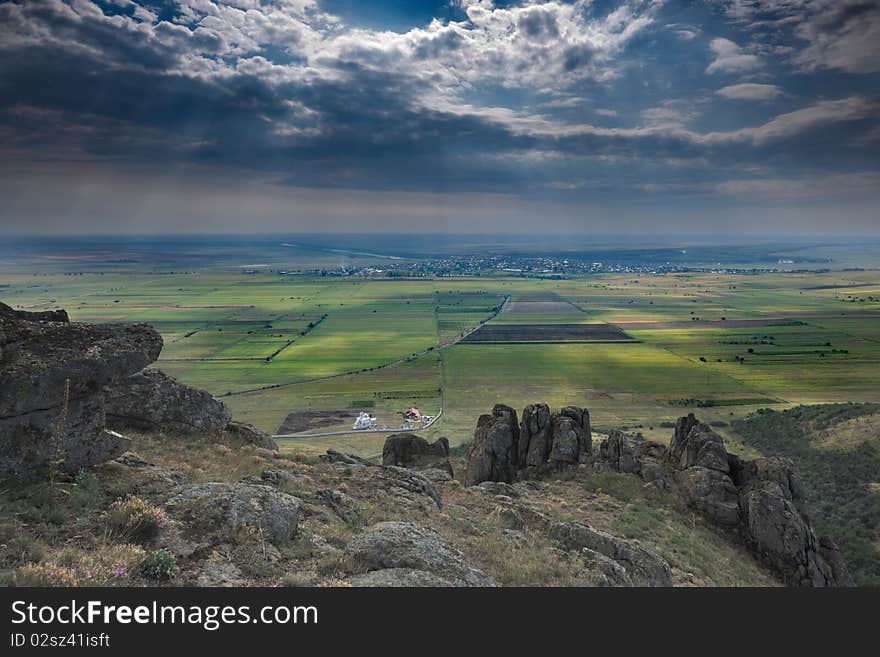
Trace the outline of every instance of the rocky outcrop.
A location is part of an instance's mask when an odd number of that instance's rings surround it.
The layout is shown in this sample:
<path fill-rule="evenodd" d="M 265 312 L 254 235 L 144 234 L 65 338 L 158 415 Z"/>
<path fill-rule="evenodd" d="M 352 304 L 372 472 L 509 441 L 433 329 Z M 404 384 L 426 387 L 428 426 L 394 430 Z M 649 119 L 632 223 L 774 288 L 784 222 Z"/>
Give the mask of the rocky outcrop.
<path fill-rule="evenodd" d="M 496 403 L 491 415 L 482 415 L 478 420 L 473 441 L 468 451 L 465 481 L 466 485 L 475 485 L 485 481 L 513 482 L 516 478 L 518 459 L 519 430 L 516 411 L 508 406 Z"/>
<path fill-rule="evenodd" d="M 189 434 L 225 431 L 245 441 L 269 449 L 278 449 L 271 437 L 249 425 L 233 422 L 226 406 L 205 391 L 185 385 L 157 370 L 143 370 L 159 357 L 163 338 L 146 324 L 111 324 L 97 325 L 70 323 L 65 311 L 30 313 L 14 310 L 0 302 L 0 481 L 30 481 L 44 476 L 51 462 L 58 462 L 60 470 L 69 473 L 113 459 L 128 449 L 131 441 L 115 431 L 131 429 Z"/>
<path fill-rule="evenodd" d="M 661 587 L 672 586 L 672 575 L 670 565 L 657 554 L 636 544 L 625 541 L 607 533 L 577 522 L 557 522 L 550 527 L 550 535 L 568 550 L 587 550 L 587 556 L 596 561 L 600 571 L 615 585 L 625 585 L 629 582 L 636 586 Z M 597 553 L 605 558 L 597 558 Z"/>
<path fill-rule="evenodd" d="M 353 574 L 352 583 L 357 585 L 424 586 L 461 586 L 476 587 L 497 586 L 495 579 L 468 563 L 463 554 L 433 530 L 413 523 L 392 521 L 379 523 L 368 528 L 351 540 L 345 550 L 344 563 L 347 570 Z"/>
<path fill-rule="evenodd" d="M 746 461 L 727 453 L 722 438 L 692 415 L 678 419 L 669 450 L 669 459 L 676 470 L 676 479 L 689 505 L 701 512 L 719 525 L 738 528 L 747 546 L 763 561 L 776 571 L 788 586 L 843 586 L 852 584 L 852 580 L 836 546 L 830 539 L 816 537 L 805 512 L 803 484 L 789 462 L 776 458 L 762 458 Z"/>
<path fill-rule="evenodd" d="M 729 458 L 722 438 L 708 426 L 699 421 L 691 414 L 678 420 L 669 446 L 668 459 L 675 471 L 674 480 L 680 485 L 687 503 L 721 526 L 734 527 L 740 523 L 740 513 L 737 488 L 729 475 L 730 471 Z"/>
<path fill-rule="evenodd" d="M 29 481 L 44 476 L 51 461 L 58 461 L 60 470 L 69 473 L 120 456 L 131 443 L 119 433 L 105 431 L 105 401 L 102 389 L 116 384 L 156 359 L 162 347 L 162 339 L 151 327 L 142 324 L 92 325 L 68 322 L 65 314 L 58 312 L 32 314 L 16 311 L 0 303 L 0 480 Z M 64 415 L 65 396 L 68 401 Z"/>
<path fill-rule="evenodd" d="M 521 424 L 517 426 L 517 414 L 512 408 L 498 403 L 491 414 L 480 416 L 468 455 L 465 483 L 473 485 L 486 481 L 509 482 L 579 464 L 592 463 L 592 441 L 589 411 L 578 407 L 568 406 L 553 414 L 547 404 L 531 404 L 524 409 Z"/>
<path fill-rule="evenodd" d="M 761 458 L 744 464 L 736 458 L 734 475 L 739 486 L 739 505 L 747 544 L 761 559 L 773 567 L 789 586 L 853 586 L 852 579 L 836 545 L 828 537 L 817 538 L 804 512 L 804 494 L 801 479 L 786 460 L 775 458 Z"/>
<path fill-rule="evenodd" d="M 451 477 L 454 473 L 449 460 L 449 442 L 445 437 L 441 437 L 432 443 L 416 435 L 409 433 L 401 433 L 388 436 L 383 447 L 383 465 L 401 467 L 422 470 L 439 470 L 446 471 Z"/>
<path fill-rule="evenodd" d="M 747 546 L 765 563 L 778 573 L 786 584 L 794 586 L 845 586 L 853 583 L 837 546 L 829 538 L 817 538 L 810 525 L 805 509 L 803 483 L 788 461 L 764 457 L 747 462 L 727 452 L 722 437 L 691 414 L 678 420 L 668 450 L 660 444 L 632 438 L 613 430 L 601 444 L 599 452 L 604 465 L 615 471 L 635 474 L 667 491 L 671 481 L 675 482 L 677 491 L 688 505 L 719 526 L 738 533 Z"/>
<path fill-rule="evenodd" d="M 238 530 L 256 532 L 262 540 L 275 544 L 279 544 L 291 540 L 296 533 L 299 521 L 301 501 L 270 486 L 245 483 L 215 483 L 195 484 L 184 488 L 166 502 L 165 506 L 170 518 L 180 524 L 180 531 L 185 540 L 192 543 L 217 545 L 230 542 Z"/>
<path fill-rule="evenodd" d="M 526 407 L 523 412 L 518 449 L 518 468 L 524 474 L 538 473 L 548 470 L 557 470 L 566 466 L 592 462 L 592 441 L 589 411 L 578 407 L 568 406 L 560 409 L 558 413 L 552 413 L 546 404 L 534 404 Z"/>
<path fill-rule="evenodd" d="M 542 404 L 530 404 L 523 410 L 518 449 L 518 467 L 540 467 L 546 462 L 551 450 L 553 429 L 549 405 Z"/>
<path fill-rule="evenodd" d="M 232 416 L 225 405 L 206 391 L 182 384 L 172 377 L 158 370 L 143 370 L 105 389 L 107 423 L 118 430 L 131 429 L 186 434 L 222 431 L 229 423 Z"/>

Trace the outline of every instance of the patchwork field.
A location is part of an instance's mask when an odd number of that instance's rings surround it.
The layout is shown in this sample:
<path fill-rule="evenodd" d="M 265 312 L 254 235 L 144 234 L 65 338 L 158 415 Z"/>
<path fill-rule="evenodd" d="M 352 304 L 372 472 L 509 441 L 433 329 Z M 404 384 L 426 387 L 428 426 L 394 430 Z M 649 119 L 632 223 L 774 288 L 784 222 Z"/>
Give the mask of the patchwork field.
<path fill-rule="evenodd" d="M 512 325 L 498 324 L 486 324 L 462 340 L 462 344 L 475 343 L 540 343 L 569 342 L 602 342 L 635 341 L 619 327 L 611 324 L 516 324 Z"/>
<path fill-rule="evenodd" d="M 367 409 L 382 426 L 399 427 L 404 409 L 414 405 L 431 416 L 443 409 L 443 416 L 427 435 L 447 435 L 454 445 L 469 439 L 478 415 L 500 400 L 519 408 L 532 401 L 589 406 L 598 429 L 625 426 L 668 441 L 668 423 L 692 409 L 720 427 L 761 407 L 783 409 L 799 403 L 880 401 L 880 273 L 869 271 L 745 275 L 683 274 L 656 276 L 600 275 L 553 281 L 518 277 L 396 279 L 292 275 L 262 268 L 206 267 L 201 260 L 189 266 L 117 264 L 106 272 L 95 271 L 95 265 L 54 264 L 43 271 L 11 266 L 0 267 L 0 300 L 23 309 L 66 308 L 75 321 L 104 322 L 140 321 L 152 323 L 165 337 L 165 348 L 156 366 L 188 383 L 203 387 L 223 398 L 237 416 L 275 433 L 291 412 L 322 412 L 321 430 L 348 429 L 353 414 Z M 385 436 L 351 435 L 289 442 L 289 449 L 320 451 L 332 446 L 375 455 Z"/>

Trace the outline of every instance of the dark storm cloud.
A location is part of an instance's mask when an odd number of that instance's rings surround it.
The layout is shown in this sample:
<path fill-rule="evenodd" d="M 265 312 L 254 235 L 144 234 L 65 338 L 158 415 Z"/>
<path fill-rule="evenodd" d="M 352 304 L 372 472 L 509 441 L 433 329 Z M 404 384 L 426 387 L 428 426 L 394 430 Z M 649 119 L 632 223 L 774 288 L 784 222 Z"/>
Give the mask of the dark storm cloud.
<path fill-rule="evenodd" d="M 532 202 L 621 204 L 714 203 L 751 188 L 758 197 L 810 198 L 808 180 L 831 179 L 865 203 L 878 202 L 868 183 L 878 168 L 880 121 L 869 74 L 830 96 L 787 91 L 806 68 L 870 68 L 872 51 L 838 63 L 833 43 L 805 36 L 816 30 L 845 39 L 861 38 L 853 21 L 872 21 L 875 11 L 864 3 L 795 14 L 796 2 L 766 8 L 761 17 L 797 16 L 786 51 L 778 56 L 753 38 L 755 25 L 735 29 L 747 11 L 734 2 L 698 11 L 637 0 L 599 9 L 584 0 L 496 5 L 486 0 L 461 0 L 457 18 L 399 32 L 347 25 L 312 0 L 181 0 L 174 2 L 31 0 L 0 4 L 0 164 L 8 179 L 26 183 L 36 161 L 60 173 L 87 160 L 96 167 L 142 168 L 146 186 L 157 162 L 168 168 L 196 166 L 217 172 L 218 180 L 232 172 L 283 187 L 442 194 L 482 193 L 513 195 Z M 18 210 L 28 208 L 21 192 Z"/>

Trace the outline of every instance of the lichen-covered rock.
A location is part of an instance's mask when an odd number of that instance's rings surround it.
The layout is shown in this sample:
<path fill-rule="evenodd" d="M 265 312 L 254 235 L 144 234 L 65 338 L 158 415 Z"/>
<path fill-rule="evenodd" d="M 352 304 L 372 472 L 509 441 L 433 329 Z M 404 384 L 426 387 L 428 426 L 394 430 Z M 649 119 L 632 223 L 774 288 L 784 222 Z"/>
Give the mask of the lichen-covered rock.
<path fill-rule="evenodd" d="M 508 406 L 496 404 L 491 415 L 483 415 L 479 418 L 472 443 L 468 453 L 465 480 L 466 485 L 475 485 L 485 481 L 513 482 L 516 477 L 517 468 L 519 429 L 516 411 Z"/>
<path fill-rule="evenodd" d="M 170 517 L 181 524 L 180 530 L 184 538 L 192 542 L 210 544 L 235 543 L 238 539 L 235 533 L 241 530 L 252 532 L 269 543 L 280 544 L 293 538 L 297 530 L 301 501 L 297 498 L 277 490 L 271 486 L 242 483 L 224 483 L 215 482 L 187 486 L 166 502 L 165 507 Z"/>
<path fill-rule="evenodd" d="M 444 436 L 431 443 L 415 434 L 407 433 L 389 435 L 383 447 L 383 465 L 390 466 L 396 466 L 421 470 L 432 469 L 446 471 L 451 478 L 454 474 L 449 459 L 449 442 Z"/>
<path fill-rule="evenodd" d="M 350 577 L 345 581 L 353 587 L 409 588 L 424 587 L 451 587 L 455 585 L 451 582 L 428 571 L 409 568 L 389 568 L 387 569 L 375 570 Z"/>
<path fill-rule="evenodd" d="M 497 586 L 496 582 L 484 572 L 470 565 L 462 554 L 434 530 L 410 522 L 382 522 L 368 528 L 351 540 L 345 550 L 344 563 L 347 570 L 355 575 L 391 569 L 405 569 L 427 572 L 454 586 L 469 586 L 474 587 Z M 378 574 L 370 581 L 376 581 Z"/>
<path fill-rule="evenodd" d="M 110 426 L 121 429 L 153 430 L 186 434 L 220 431 L 228 425 L 231 419 L 231 414 L 224 404 L 206 391 L 183 384 L 159 370 L 143 370 L 105 389 L 107 419 Z"/>
<path fill-rule="evenodd" d="M 635 586 L 664 587 L 672 586 L 672 577 L 670 565 L 654 552 L 591 527 L 577 522 L 556 522 L 550 526 L 550 536 L 559 542 L 568 550 L 582 550 L 586 548 L 601 554 L 620 565 Z"/>
<path fill-rule="evenodd" d="M 278 448 L 276 441 L 268 434 L 250 424 L 236 421 L 230 421 L 225 428 L 227 433 L 248 443 L 266 449 L 276 451 Z"/>

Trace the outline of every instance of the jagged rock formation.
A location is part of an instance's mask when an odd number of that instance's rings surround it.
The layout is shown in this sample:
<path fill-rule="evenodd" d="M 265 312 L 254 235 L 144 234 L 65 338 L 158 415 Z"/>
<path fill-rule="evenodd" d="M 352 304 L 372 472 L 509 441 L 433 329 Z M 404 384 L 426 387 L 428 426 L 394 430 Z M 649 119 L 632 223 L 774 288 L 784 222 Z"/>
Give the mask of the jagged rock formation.
<path fill-rule="evenodd" d="M 151 327 L 142 324 L 94 325 L 66 322 L 66 312 L 29 314 L 14 310 L 0 303 L 0 454 L 0 480 L 31 481 L 44 475 L 51 461 L 58 460 L 60 471 L 71 472 L 120 456 L 129 446 L 129 441 L 117 433 L 106 431 L 103 388 L 114 385 L 156 359 L 162 347 L 162 339 Z M 67 381 L 69 385 L 68 404 L 59 443 L 53 440 L 62 415 Z"/>
<path fill-rule="evenodd" d="M 130 440 L 109 428 L 165 431 L 183 434 L 226 431 L 244 440 L 271 449 L 278 449 L 271 437 L 249 425 L 234 423 L 226 406 L 205 391 L 184 385 L 159 371 L 143 369 L 157 359 L 164 343 L 160 335 L 147 324 L 96 324 L 70 323 L 64 310 L 35 313 L 19 312 L 0 302 L 0 481 L 31 481 L 44 476 L 51 462 L 57 461 L 60 470 L 69 473 L 113 459 L 130 448 Z M 63 415 L 63 427 L 59 441 L 54 438 Z M 65 387 L 69 384 L 69 393 L 65 412 Z"/>
<path fill-rule="evenodd" d="M 463 554 L 433 530 L 410 522 L 389 521 L 376 524 L 354 537 L 347 546 L 344 559 L 348 570 L 355 575 L 351 580 L 353 585 L 424 586 L 463 586 L 476 587 L 497 586 L 496 582 L 487 574 L 468 563 Z"/>
<path fill-rule="evenodd" d="M 567 466 L 592 463 L 592 442 L 589 411 L 573 406 L 564 407 L 557 413 L 552 413 L 546 404 L 531 404 L 524 409 L 521 424 L 517 424 L 516 410 L 498 403 L 493 409 L 492 415 L 484 415 L 479 418 L 468 456 L 466 484 L 473 485 L 486 481 L 509 482 Z"/>
<path fill-rule="evenodd" d="M 805 511 L 803 485 L 789 462 L 776 458 L 761 458 L 747 462 L 727 452 L 722 437 L 691 414 L 678 420 L 668 450 L 656 443 L 632 441 L 620 432 L 612 431 L 600 447 L 600 455 L 607 466 L 614 470 L 637 474 L 647 481 L 662 482 L 661 488 L 668 488 L 668 478 L 674 481 L 685 502 L 718 526 L 738 532 L 747 546 L 763 561 L 776 571 L 786 584 L 793 586 L 852 586 L 852 580 L 836 545 L 828 538 L 816 538 Z"/>
<path fill-rule="evenodd" d="M 444 437 L 438 438 L 434 443 L 430 443 L 425 439 L 410 433 L 402 433 L 389 435 L 383 447 L 383 465 L 390 466 L 396 466 L 424 471 L 431 470 L 439 470 L 447 472 L 450 478 L 454 475 L 453 469 L 449 459 L 449 441 Z"/>
<path fill-rule="evenodd" d="M 633 585 L 637 586 L 664 587 L 672 586 L 672 577 L 670 565 L 656 553 L 630 542 L 622 540 L 607 533 L 577 522 L 557 522 L 550 527 L 550 535 L 569 550 L 581 550 L 595 563 L 611 585 L 622 586 Z"/>
<path fill-rule="evenodd" d="M 478 421 L 473 440 L 468 453 L 465 480 L 466 485 L 474 485 L 486 481 L 513 482 L 516 476 L 518 457 L 519 427 L 515 410 L 502 404 L 495 404 L 491 415 L 481 415 Z"/>
<path fill-rule="evenodd" d="M 158 370 L 144 370 L 105 390 L 105 405 L 108 425 L 121 430 L 129 428 L 144 431 L 157 431 L 183 433 L 214 432 L 224 429 L 231 420 L 231 414 L 224 404 L 205 391 L 182 384 L 172 377 Z"/>

